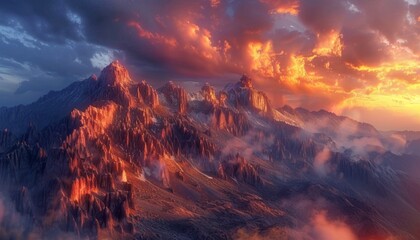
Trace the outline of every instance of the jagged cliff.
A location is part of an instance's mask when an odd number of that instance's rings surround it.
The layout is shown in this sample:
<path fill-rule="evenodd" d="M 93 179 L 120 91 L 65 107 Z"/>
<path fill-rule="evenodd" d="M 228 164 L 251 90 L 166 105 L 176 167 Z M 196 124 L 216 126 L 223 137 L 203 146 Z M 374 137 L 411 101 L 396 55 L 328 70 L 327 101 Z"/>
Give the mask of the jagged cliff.
<path fill-rule="evenodd" d="M 238 83 L 237 83 L 232 86 L 228 86 L 225 90 L 227 92 L 229 101 L 233 106 L 240 107 L 250 108 L 255 111 L 267 116 L 271 116 L 273 114 L 273 110 L 269 102 L 269 100 L 265 93 L 264 93 L 253 88 L 252 79 L 245 75 L 243 75 Z"/>

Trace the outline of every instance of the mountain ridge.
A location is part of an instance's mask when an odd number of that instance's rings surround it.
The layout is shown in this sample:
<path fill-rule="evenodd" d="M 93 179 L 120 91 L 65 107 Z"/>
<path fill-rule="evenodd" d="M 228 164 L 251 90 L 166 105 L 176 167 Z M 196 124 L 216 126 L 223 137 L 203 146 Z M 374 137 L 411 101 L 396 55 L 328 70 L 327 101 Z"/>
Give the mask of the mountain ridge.
<path fill-rule="evenodd" d="M 321 211 L 327 212 L 330 218 L 347 226 L 360 238 L 382 238 L 394 236 L 404 239 L 415 239 L 418 235 L 415 218 L 420 219 L 420 206 L 415 205 L 417 198 L 416 192 L 409 193 L 419 182 L 397 164 L 405 157 L 389 147 L 394 145 L 393 140 L 368 126 L 325 112 L 313 112 L 285 107 L 275 110 L 264 93 L 255 89 L 250 78 L 244 75 L 238 82 L 218 92 L 208 84 L 204 85 L 196 98 L 191 99 L 183 88 L 171 82 L 155 90 L 145 81 L 135 82 L 120 62 L 113 62 L 103 70 L 98 78 L 93 77 L 73 84 L 59 92 L 51 93 L 31 105 L 1 110 L 0 126 L 3 130 L 0 134 L 0 193 L 15 208 L 10 214 L 35 220 L 22 227 L 23 239 L 34 233 L 41 239 L 69 234 L 78 238 L 100 238 L 106 236 L 117 238 L 149 239 L 177 237 L 181 239 L 232 239 L 240 232 L 254 230 L 263 235 L 266 228 L 293 237 L 293 232 L 303 228 L 312 229 L 310 220 Z M 294 202 L 314 204 L 315 211 L 296 208 Z M 315 230 L 309 230 L 308 235 L 316 239 Z M 418 158 L 413 157 L 408 160 L 414 163 Z M 389 208 L 398 204 L 398 209 Z"/>

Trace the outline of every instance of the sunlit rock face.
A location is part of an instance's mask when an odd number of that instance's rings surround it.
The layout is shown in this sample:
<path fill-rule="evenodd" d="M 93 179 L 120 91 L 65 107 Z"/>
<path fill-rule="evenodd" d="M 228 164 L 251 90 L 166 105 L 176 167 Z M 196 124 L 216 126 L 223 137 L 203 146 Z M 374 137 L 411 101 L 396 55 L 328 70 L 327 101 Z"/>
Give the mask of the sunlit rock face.
<path fill-rule="evenodd" d="M 213 128 L 225 130 L 237 136 L 245 135 L 248 130 L 250 129 L 250 125 L 248 121 L 244 115 L 227 108 L 214 108 L 210 114 L 210 123 Z"/>
<path fill-rule="evenodd" d="M 27 187 L 28 185 L 32 186 L 37 182 L 44 171 L 46 162 L 46 151 L 42 148 L 38 146 L 31 146 L 24 142 L 18 142 L 9 148 L 7 152 L 6 152 L 0 156 L 0 173 L 1 171 L 0 178 L 3 184 L 8 185 L 12 185 L 18 183 L 24 183 Z"/>
<path fill-rule="evenodd" d="M 98 80 L 104 84 L 105 84 L 112 86 L 121 85 L 123 86 L 132 83 L 132 81 L 128 72 L 124 66 L 117 61 L 115 61 L 103 69 L 100 76 Z"/>
<path fill-rule="evenodd" d="M 172 154 L 189 156 L 190 157 L 198 157 L 206 159 L 211 159 L 214 155 L 216 151 L 216 145 L 208 139 L 205 134 L 200 134 L 200 132 L 192 126 L 190 122 L 183 119 L 171 119 L 163 122 L 163 126 L 160 133 L 161 141 L 168 148 Z"/>
<path fill-rule="evenodd" d="M 240 86 L 245 88 L 249 88 L 249 89 L 253 88 L 252 79 L 246 75 L 243 75 L 240 80 Z"/>
<path fill-rule="evenodd" d="M 239 82 L 232 86 L 227 86 L 226 88 L 228 96 L 229 102 L 235 106 L 240 107 L 250 108 L 250 109 L 258 112 L 264 115 L 272 115 L 272 109 L 269 102 L 268 98 L 266 94 L 253 88 L 252 79 L 245 75 L 243 75 Z"/>
<path fill-rule="evenodd" d="M 401 233 L 391 226 L 401 221 L 409 235 L 401 235 L 405 239 L 414 239 L 417 224 L 410 225 L 412 219 L 417 219 L 417 205 L 410 205 L 417 198 L 410 193 L 417 189 L 408 176 L 383 168 L 380 164 L 385 157 L 387 162 L 392 161 L 395 155 L 371 152 L 368 159 L 355 159 L 345 151 L 338 151 L 333 138 L 325 131 L 319 133 L 293 126 L 273 116 L 282 113 L 298 123 L 326 117 L 338 124 L 337 116 L 294 109 L 273 110 L 265 94 L 255 89 L 250 78 L 243 76 L 240 81 L 220 91 L 205 83 L 199 92 L 189 99 L 185 90 L 171 82 L 156 90 L 145 81 L 137 82 L 131 79 L 126 69 L 119 62 L 113 62 L 103 70 L 99 78 L 93 76 L 58 92 L 50 93 L 31 105 L 0 109 L 0 209 L 4 197 L 8 201 L 15 215 L 29 220 L 23 234 L 16 238 L 26 238 L 35 233 L 47 239 L 64 236 L 72 238 L 159 239 L 170 239 L 181 234 L 184 239 L 229 239 L 242 234 L 241 228 L 261 229 L 290 229 L 290 222 L 296 221 L 300 230 L 307 225 L 298 223 L 312 217 L 306 213 L 294 213 L 288 206 L 322 203 L 322 207 L 330 208 L 333 217 L 347 216 L 350 225 L 361 225 L 360 229 L 372 227 L 378 236 Z M 356 133 L 372 137 L 380 133 L 370 126 L 365 126 Z M 386 197 L 399 195 L 397 205 Z M 393 205 L 402 206 L 395 212 L 387 212 Z M 372 231 L 357 232 L 362 238 Z M 369 202 L 361 192 L 370 192 Z M 0 239 L 4 228 L 0 220 Z M 400 189 L 404 189 L 404 194 L 396 195 Z M 378 203 L 375 194 L 380 194 Z"/>
<path fill-rule="evenodd" d="M 205 101 L 210 102 L 208 103 L 216 104 L 218 103 L 218 99 L 217 99 L 215 90 L 212 86 L 207 83 L 201 88 L 201 93 L 203 96 Z"/>
<path fill-rule="evenodd" d="M 145 103 L 149 105 L 151 106 L 149 107 L 156 108 L 159 104 L 159 100 L 157 91 L 150 85 L 145 81 L 143 81 L 138 84 L 137 84 L 136 88 L 137 94 L 137 98 L 142 100 Z"/>
<path fill-rule="evenodd" d="M 159 92 L 161 92 L 165 98 L 166 102 L 170 105 L 175 106 L 180 114 L 184 114 L 187 112 L 188 108 L 188 101 L 187 94 L 185 90 L 179 86 L 175 85 L 173 82 L 169 82 L 159 89 Z"/>
<path fill-rule="evenodd" d="M 225 106 L 226 104 L 226 102 L 228 98 L 228 94 L 224 91 L 220 91 L 218 94 L 218 99 L 219 103 L 221 106 Z"/>

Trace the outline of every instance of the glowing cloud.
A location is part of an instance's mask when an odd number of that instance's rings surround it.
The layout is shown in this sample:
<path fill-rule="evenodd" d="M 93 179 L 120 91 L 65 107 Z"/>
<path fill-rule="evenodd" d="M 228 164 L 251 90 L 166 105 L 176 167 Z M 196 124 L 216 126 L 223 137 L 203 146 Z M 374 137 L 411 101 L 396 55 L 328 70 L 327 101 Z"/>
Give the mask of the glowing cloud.
<path fill-rule="evenodd" d="M 266 77 L 277 77 L 280 72 L 280 64 L 275 61 L 275 57 L 276 55 L 273 49 L 272 41 L 268 41 L 264 43 L 260 42 L 250 42 L 248 45 L 248 52 L 251 59 L 251 70 L 257 73 L 261 76 Z"/>
<path fill-rule="evenodd" d="M 334 30 L 332 30 L 327 34 L 317 34 L 318 40 L 317 46 L 313 49 L 313 53 L 318 55 L 321 56 L 327 56 L 331 55 L 340 56 L 342 55 L 343 44 L 341 39 L 342 35 L 338 32 Z"/>
<path fill-rule="evenodd" d="M 315 215 L 312 220 L 314 226 L 314 230 L 316 234 L 316 239 L 325 240 L 334 240 L 338 239 L 343 240 L 356 240 L 358 239 L 349 226 L 344 223 L 340 221 L 332 221 L 328 219 L 325 212 L 320 212 Z"/>

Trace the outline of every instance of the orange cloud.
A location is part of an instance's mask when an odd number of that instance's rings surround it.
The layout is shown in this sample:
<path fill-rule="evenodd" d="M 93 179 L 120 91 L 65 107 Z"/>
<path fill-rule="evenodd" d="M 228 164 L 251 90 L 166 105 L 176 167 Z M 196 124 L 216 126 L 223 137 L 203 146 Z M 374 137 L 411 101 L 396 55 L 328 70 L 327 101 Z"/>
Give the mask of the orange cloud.
<path fill-rule="evenodd" d="M 298 15 L 299 11 L 299 2 L 295 0 L 287 1 L 278 1 L 266 0 L 262 0 L 262 2 L 263 2 L 270 5 L 273 8 L 270 11 L 271 14 L 283 14 Z"/>
<path fill-rule="evenodd" d="M 152 41 L 152 43 L 154 42 L 163 43 L 172 47 L 174 47 L 178 44 L 177 43 L 176 39 L 172 38 L 168 38 L 162 35 L 157 33 L 153 33 L 144 29 L 140 23 L 134 21 L 130 21 L 129 23 L 128 21 L 128 26 L 133 27 L 137 32 L 139 36 L 139 37 L 147 39 Z"/>
<path fill-rule="evenodd" d="M 177 26 L 183 33 L 185 43 L 184 47 L 207 59 L 211 60 L 217 58 L 219 54 L 218 48 L 213 45 L 211 32 L 206 29 L 202 28 L 195 24 L 189 21 L 178 21 Z"/>
<path fill-rule="evenodd" d="M 343 240 L 358 240 L 357 236 L 353 232 L 348 225 L 343 222 L 339 221 L 333 221 L 328 219 L 325 212 L 323 211 L 316 214 L 315 215 L 312 220 L 312 224 L 314 225 L 314 231 L 317 237 L 316 239 L 325 240 L 334 240 L 338 239 Z"/>
<path fill-rule="evenodd" d="M 286 96 L 274 98 L 274 105 L 278 106 L 285 100 L 287 104 L 315 109 L 322 108 L 339 113 L 349 114 L 356 112 L 351 109 L 362 108 L 372 111 L 380 111 L 385 108 L 394 114 L 402 113 L 418 118 L 419 100 L 417 96 L 420 88 L 420 61 L 412 40 L 402 35 L 398 38 L 390 38 L 408 30 L 389 29 L 381 24 L 369 26 L 372 16 L 367 17 L 363 15 L 372 6 L 357 4 L 351 10 L 343 1 L 321 0 L 319 4 L 312 1 L 287 0 L 283 1 L 265 0 L 249 3 L 247 7 L 232 5 L 229 11 L 221 9 L 226 3 L 219 0 L 208 0 L 207 11 L 187 11 L 181 10 L 173 16 L 160 15 L 159 25 L 162 29 L 155 29 L 153 24 L 143 25 L 138 21 L 131 21 L 128 25 L 136 30 L 140 38 L 149 40 L 153 45 L 164 46 L 158 51 L 163 52 L 167 64 L 177 71 L 186 73 L 198 71 L 204 74 L 220 72 L 239 73 L 246 72 L 252 74 L 262 89 L 270 96 L 277 96 L 279 87 Z M 372 118 L 368 120 L 362 116 L 358 119 L 375 123 Z M 254 9 L 253 14 L 248 14 L 248 8 Z M 415 40 L 416 34 L 412 33 L 411 38 Z M 402 8 L 397 11 L 408 11 Z M 374 17 L 383 19 L 380 15 Z"/>
<path fill-rule="evenodd" d="M 367 75 L 375 77 L 379 82 L 375 85 L 368 85 L 364 88 L 360 88 L 352 90 L 348 98 L 341 102 L 339 102 L 331 109 L 336 113 L 348 115 L 362 121 L 367 121 L 383 129 L 389 130 L 399 128 L 405 128 L 409 126 L 410 129 L 419 129 L 420 120 L 420 97 L 418 94 L 420 91 L 420 61 L 415 58 L 403 58 L 384 63 L 377 66 L 359 66 L 347 65 L 362 76 Z M 401 120 L 397 121 L 405 126 L 395 126 L 397 118 Z M 385 112 L 386 118 L 379 118 L 376 116 L 384 115 Z"/>
<path fill-rule="evenodd" d="M 286 14 L 297 15 L 299 11 L 298 10 L 299 5 L 296 3 L 292 4 L 294 5 L 286 6 L 279 6 L 279 7 L 275 9 L 275 13 L 282 14 Z"/>
<path fill-rule="evenodd" d="M 220 5 L 220 0 L 210 0 L 210 4 L 212 7 L 216 7 Z"/>
<path fill-rule="evenodd" d="M 250 67 L 252 71 L 263 77 L 270 77 L 272 78 L 278 76 L 280 72 L 280 64 L 276 60 L 276 54 L 273 49 L 272 41 L 262 42 L 255 42 L 257 41 L 248 43 L 248 53 L 251 60 Z"/>
<path fill-rule="evenodd" d="M 342 37 L 341 33 L 335 30 L 331 30 L 329 33 L 325 34 L 317 34 L 318 40 L 317 46 L 313 49 L 313 53 L 319 56 L 327 56 L 331 55 L 336 56 L 341 56 L 343 48 Z"/>

